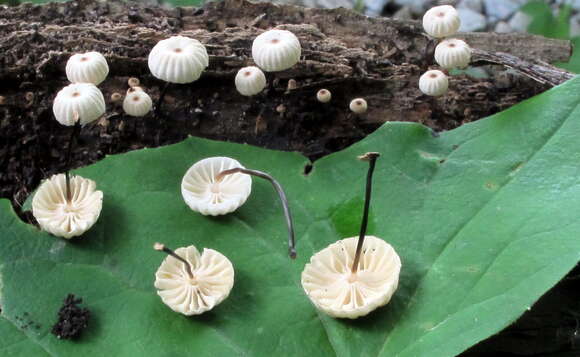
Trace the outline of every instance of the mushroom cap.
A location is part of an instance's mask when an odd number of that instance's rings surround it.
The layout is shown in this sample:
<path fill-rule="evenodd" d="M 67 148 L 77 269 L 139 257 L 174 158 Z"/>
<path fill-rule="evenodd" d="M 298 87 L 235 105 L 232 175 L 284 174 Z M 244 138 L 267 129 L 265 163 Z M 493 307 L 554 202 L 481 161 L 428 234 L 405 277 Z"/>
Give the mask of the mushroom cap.
<path fill-rule="evenodd" d="M 94 225 L 98 218 L 101 212 L 103 195 L 102 191 L 96 190 L 96 185 L 94 181 L 78 176 L 74 176 L 70 178 L 70 189 L 71 199 L 69 203 L 66 198 L 66 179 L 64 174 L 57 174 L 44 181 L 39 187 L 34 195 L 32 203 L 32 211 L 34 216 L 42 229 L 56 236 L 69 239 L 73 237 L 82 235 Z"/>
<path fill-rule="evenodd" d="M 92 52 L 75 54 L 68 59 L 66 66 L 66 73 L 68 80 L 72 83 L 90 83 L 98 85 L 105 80 L 109 72 L 109 68 L 106 59 L 100 52 Z"/>
<path fill-rule="evenodd" d="M 456 9 L 450 5 L 442 5 L 433 7 L 424 14 L 423 21 L 423 27 L 426 33 L 435 38 L 441 38 L 453 35 L 457 32 L 460 26 L 460 18 Z"/>
<path fill-rule="evenodd" d="M 357 114 L 361 114 L 366 112 L 368 107 L 368 105 L 365 99 L 361 98 L 355 98 L 350 102 L 349 107 L 351 111 Z"/>
<path fill-rule="evenodd" d="M 264 74 L 260 68 L 253 66 L 249 66 L 240 69 L 237 74 L 235 78 L 235 86 L 239 93 L 245 96 L 251 96 L 259 93 L 265 88 L 266 84 L 266 78 Z"/>
<path fill-rule="evenodd" d="M 133 87 L 128 90 L 123 103 L 123 109 L 127 115 L 136 117 L 140 117 L 144 116 L 150 112 L 153 105 L 152 100 L 148 94 L 139 87 Z"/>
<path fill-rule="evenodd" d="M 250 175 L 239 173 L 235 173 L 224 177 L 221 182 L 216 182 L 216 176 L 222 171 L 238 167 L 244 168 L 237 160 L 226 157 L 211 157 L 200 160 L 190 167 L 182 179 L 181 190 L 183 198 L 188 206 L 193 210 L 205 215 L 213 215 L 211 216 L 223 215 L 232 212 L 245 203 L 251 192 L 252 179 Z"/>
<path fill-rule="evenodd" d="M 166 256 L 155 275 L 156 279 L 154 284 L 163 302 L 173 310 L 187 316 L 198 315 L 210 310 L 227 298 L 234 284 L 234 269 L 229 259 L 222 254 L 214 250 L 204 248 L 201 255 L 194 245 L 178 248 L 175 253 L 189 262 L 193 272 L 193 280 L 188 274 L 185 264 L 172 256 Z"/>
<path fill-rule="evenodd" d="M 432 96 L 440 96 L 446 93 L 448 89 L 448 79 L 446 75 L 441 71 L 437 70 L 429 70 L 422 75 L 419 80 L 419 87 L 422 92 L 427 95 Z"/>
<path fill-rule="evenodd" d="M 319 102 L 326 103 L 330 101 L 332 96 L 330 91 L 327 89 L 320 89 L 317 93 L 317 99 Z"/>
<path fill-rule="evenodd" d="M 82 126 L 100 118 L 106 111 L 105 102 L 102 92 L 92 83 L 74 83 L 65 87 L 58 92 L 53 103 L 53 112 L 56 119 L 60 124 L 67 126 L 71 126 L 75 124 L 78 118 Z"/>
<path fill-rule="evenodd" d="M 446 39 L 439 43 L 436 47 L 434 55 L 436 61 L 441 67 L 446 69 L 461 68 L 467 67 L 471 59 L 471 49 L 467 43 L 458 39 Z"/>
<path fill-rule="evenodd" d="M 351 269 L 356 250 L 358 237 L 347 238 L 334 243 L 314 255 L 306 265 L 301 278 L 303 289 L 316 307 L 333 317 L 354 319 L 366 315 L 377 308 L 388 303 L 397 288 L 401 265 L 400 259 L 393 247 L 381 239 L 374 236 L 366 236 L 359 264 L 359 268 L 355 275 L 351 273 Z"/>
<path fill-rule="evenodd" d="M 301 46 L 299 40 L 292 32 L 285 30 L 274 29 L 265 32 L 257 36 L 254 40 L 252 46 L 252 56 L 255 63 L 262 69 L 267 72 L 282 71 L 294 66 L 300 59 L 301 53 Z"/>
<path fill-rule="evenodd" d="M 197 40 L 182 36 L 172 36 L 172 37 L 159 41 L 151 51 L 148 57 L 148 65 L 151 72 L 156 78 L 172 83 L 189 83 L 198 80 L 204 70 L 209 64 L 209 57 L 205 46 Z"/>

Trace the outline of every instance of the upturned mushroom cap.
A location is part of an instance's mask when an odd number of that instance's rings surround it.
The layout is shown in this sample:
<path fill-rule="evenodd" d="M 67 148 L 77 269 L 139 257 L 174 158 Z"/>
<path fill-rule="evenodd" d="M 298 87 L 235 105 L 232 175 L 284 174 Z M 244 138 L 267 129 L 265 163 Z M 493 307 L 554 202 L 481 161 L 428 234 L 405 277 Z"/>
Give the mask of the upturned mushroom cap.
<path fill-rule="evenodd" d="M 349 107 L 351 111 L 357 114 L 361 114 L 366 112 L 368 107 L 366 100 L 362 98 L 354 98 L 350 103 Z"/>
<path fill-rule="evenodd" d="M 419 87 L 422 92 L 427 95 L 432 96 L 440 96 L 446 93 L 448 89 L 448 79 L 446 75 L 441 71 L 437 70 L 429 70 L 422 75 L 419 80 Z"/>
<path fill-rule="evenodd" d="M 435 51 L 434 56 L 436 61 L 441 67 L 446 69 L 461 68 L 467 67 L 471 59 L 471 48 L 464 41 L 457 39 L 446 39 L 437 45 Z"/>
<path fill-rule="evenodd" d="M 285 30 L 274 29 L 265 32 L 257 36 L 253 42 L 252 47 L 252 56 L 255 63 L 262 69 L 267 72 L 282 71 L 294 66 L 299 60 L 301 55 L 301 46 L 299 40 L 292 32 Z"/>
<path fill-rule="evenodd" d="M 158 42 L 151 51 L 148 58 L 148 65 L 151 72 L 156 78 L 172 83 L 190 83 L 198 79 L 209 63 L 209 57 L 205 46 L 197 40 L 182 36 L 174 36 Z"/>
<path fill-rule="evenodd" d="M 363 248 L 358 270 L 354 275 L 351 271 L 358 241 L 358 237 L 347 238 L 334 243 L 313 256 L 302 273 L 301 282 L 305 292 L 316 307 L 333 317 L 354 319 L 366 315 L 377 308 L 388 303 L 398 286 L 398 282 L 401 265 L 400 259 L 393 247 L 381 239 L 374 236 L 365 236 Z"/>
<path fill-rule="evenodd" d="M 240 68 L 235 78 L 235 86 L 239 93 L 245 96 L 251 96 L 259 93 L 265 88 L 266 84 L 266 78 L 263 72 L 258 67 L 252 66 Z"/>
<path fill-rule="evenodd" d="M 192 245 L 176 249 L 175 253 L 186 260 L 190 264 L 193 275 L 193 279 L 189 276 L 184 263 L 171 256 L 165 258 L 155 275 L 156 279 L 154 284 L 163 302 L 173 310 L 184 315 L 198 315 L 210 310 L 227 298 L 233 286 L 234 280 L 234 270 L 232 264 L 227 257 L 212 249 L 206 249 L 200 254 L 196 247 Z"/>
<path fill-rule="evenodd" d="M 426 33 L 436 38 L 441 38 L 453 35 L 457 32 L 460 26 L 460 18 L 456 9 L 450 5 L 443 5 L 439 6 L 436 6 L 428 10 L 423 17 L 423 27 Z"/>
<path fill-rule="evenodd" d="M 144 116 L 150 112 L 153 105 L 152 100 L 149 95 L 145 92 L 139 87 L 133 87 L 128 90 L 123 103 L 123 109 L 127 115 L 136 117 L 140 117 Z"/>
<path fill-rule="evenodd" d="M 223 215 L 232 212 L 245 203 L 251 192 L 252 179 L 249 175 L 238 173 L 227 175 L 218 183 L 215 177 L 222 171 L 238 167 L 244 168 L 237 160 L 226 157 L 210 157 L 197 162 L 187 171 L 182 180 L 181 188 L 182 196 L 186 203 L 191 209 L 204 215 L 213 215 L 211 216 Z"/>
<path fill-rule="evenodd" d="M 105 101 L 102 93 L 94 84 L 88 83 L 73 83 L 63 88 L 56 96 L 53 103 L 53 112 L 56 119 L 61 125 L 71 126 L 75 124 L 78 120 L 82 126 L 100 118 L 105 112 Z"/>
<path fill-rule="evenodd" d="M 330 101 L 332 96 L 330 91 L 327 89 L 320 89 L 317 93 L 317 100 L 322 103 L 326 103 Z"/>
<path fill-rule="evenodd" d="M 98 85 L 105 80 L 109 72 L 109 68 L 106 59 L 101 53 L 95 51 L 77 54 L 70 57 L 66 65 L 66 73 L 68 80 L 72 83 L 90 83 Z"/>
<path fill-rule="evenodd" d="M 99 217 L 102 207 L 103 192 L 96 190 L 96 185 L 94 181 L 78 176 L 73 176 L 70 180 L 70 193 L 71 199 L 69 203 L 66 198 L 66 180 L 64 174 L 57 174 L 44 181 L 40 186 L 33 197 L 32 206 L 33 215 L 42 229 L 56 236 L 69 239 L 76 236 L 80 236 L 92 227 Z"/>

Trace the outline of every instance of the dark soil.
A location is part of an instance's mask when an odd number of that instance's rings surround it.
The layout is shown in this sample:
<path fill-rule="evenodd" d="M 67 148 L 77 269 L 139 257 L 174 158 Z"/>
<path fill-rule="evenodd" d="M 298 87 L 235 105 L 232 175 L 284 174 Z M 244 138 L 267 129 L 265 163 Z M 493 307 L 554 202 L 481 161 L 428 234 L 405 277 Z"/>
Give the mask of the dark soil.
<path fill-rule="evenodd" d="M 52 328 L 50 332 L 60 339 L 73 339 L 78 338 L 83 330 L 87 328 L 90 316 L 90 311 L 86 308 L 82 308 L 78 305 L 82 303 L 82 298 L 76 298 L 74 294 L 69 294 L 65 299 L 58 313 L 58 320 Z"/>

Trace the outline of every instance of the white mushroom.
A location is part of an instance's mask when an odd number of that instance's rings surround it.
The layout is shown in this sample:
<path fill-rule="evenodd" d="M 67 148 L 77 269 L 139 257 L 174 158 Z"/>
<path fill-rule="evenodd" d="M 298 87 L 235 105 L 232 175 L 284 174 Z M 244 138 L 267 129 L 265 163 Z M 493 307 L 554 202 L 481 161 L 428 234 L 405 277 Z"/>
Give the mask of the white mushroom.
<path fill-rule="evenodd" d="M 262 69 L 267 72 L 282 71 L 294 66 L 299 60 L 301 55 L 301 46 L 299 40 L 292 32 L 285 30 L 273 29 L 265 32 L 256 37 L 252 45 L 252 56 L 255 63 Z"/>
<path fill-rule="evenodd" d="M 64 237 L 68 239 L 77 236 L 81 235 L 91 228 L 97 220 L 101 212 L 103 195 L 101 191 L 96 190 L 96 185 L 94 181 L 78 176 L 73 176 L 70 180 L 70 200 L 67 200 L 66 187 L 66 179 L 64 174 L 58 174 L 51 177 L 42 183 L 34 195 L 32 203 L 32 208 L 33 214 L 42 229 L 56 236 Z"/>
<path fill-rule="evenodd" d="M 432 96 L 440 96 L 446 93 L 448 89 L 448 79 L 446 75 L 441 71 L 437 70 L 429 70 L 422 75 L 419 80 L 419 87 L 422 92 L 427 95 Z"/>
<path fill-rule="evenodd" d="M 183 198 L 188 206 L 193 210 L 205 215 L 223 215 L 232 212 L 245 203 L 251 192 L 252 179 L 249 175 L 241 173 L 235 173 L 224 177 L 220 181 L 216 180 L 216 176 L 223 171 L 234 168 L 244 168 L 237 160 L 226 157 L 210 157 L 197 162 L 187 171 L 182 180 L 181 189 Z"/>
<path fill-rule="evenodd" d="M 166 305 L 176 312 L 189 316 L 198 315 L 210 310 L 227 298 L 234 284 L 234 269 L 229 259 L 215 250 L 205 248 L 201 254 L 194 245 L 177 249 L 173 252 L 161 244 L 156 244 L 154 249 L 166 251 L 170 255 L 165 258 L 155 274 L 156 279 L 154 284 L 158 294 Z"/>
<path fill-rule="evenodd" d="M 330 91 L 326 89 L 320 89 L 317 93 L 317 100 L 323 103 L 326 103 L 330 101 L 332 96 Z"/>
<path fill-rule="evenodd" d="M 74 83 L 63 88 L 56 96 L 53 103 L 53 112 L 57 121 L 63 125 L 72 126 L 78 121 L 83 125 L 87 124 L 101 117 L 105 112 L 105 101 L 102 93 L 94 84 L 88 83 Z"/>
<path fill-rule="evenodd" d="M 136 117 L 140 117 L 144 116 L 150 112 L 153 105 L 152 100 L 149 95 L 145 92 L 139 87 L 133 87 L 128 90 L 123 103 L 123 109 L 127 115 Z"/>
<path fill-rule="evenodd" d="M 66 65 L 66 73 L 68 80 L 72 83 L 91 83 L 97 85 L 104 81 L 110 71 L 105 57 L 100 52 L 85 52 L 87 53 L 76 54 L 70 57 Z"/>
<path fill-rule="evenodd" d="M 436 38 L 441 38 L 453 35 L 457 32 L 460 26 L 460 18 L 456 9 L 450 5 L 443 5 L 439 6 L 436 6 L 428 10 L 423 17 L 423 27 L 426 33 Z"/>
<path fill-rule="evenodd" d="M 265 88 L 266 84 L 266 78 L 263 72 L 258 67 L 252 66 L 240 68 L 235 78 L 235 86 L 239 93 L 245 96 L 251 96 L 259 93 Z"/>
<path fill-rule="evenodd" d="M 138 87 L 140 84 L 140 80 L 138 78 L 134 77 L 130 77 L 128 80 L 128 83 L 129 87 Z"/>
<path fill-rule="evenodd" d="M 315 306 L 319 309 L 334 317 L 354 319 L 365 315 L 379 307 L 388 303 L 397 288 L 401 264 L 400 258 L 392 247 L 383 240 L 373 236 L 365 236 L 359 268 L 356 273 L 352 273 L 351 269 L 357 245 L 358 237 L 347 238 L 334 243 L 314 255 L 303 271 L 301 281 L 304 290 Z"/>
<path fill-rule="evenodd" d="M 349 107 L 351 111 L 357 114 L 361 114 L 366 112 L 368 106 L 366 100 L 362 98 L 354 98 L 350 103 Z"/>
<path fill-rule="evenodd" d="M 446 69 L 461 68 L 467 67 L 471 59 L 471 48 L 464 41 L 457 39 L 446 39 L 437 45 L 435 51 L 434 56 L 436 61 L 441 67 Z"/>
<path fill-rule="evenodd" d="M 209 63 L 209 57 L 205 46 L 197 40 L 182 36 L 174 36 L 158 42 L 151 51 L 148 58 L 148 65 L 151 72 L 156 78 L 172 83 L 189 83 L 199 79 L 202 73 Z"/>

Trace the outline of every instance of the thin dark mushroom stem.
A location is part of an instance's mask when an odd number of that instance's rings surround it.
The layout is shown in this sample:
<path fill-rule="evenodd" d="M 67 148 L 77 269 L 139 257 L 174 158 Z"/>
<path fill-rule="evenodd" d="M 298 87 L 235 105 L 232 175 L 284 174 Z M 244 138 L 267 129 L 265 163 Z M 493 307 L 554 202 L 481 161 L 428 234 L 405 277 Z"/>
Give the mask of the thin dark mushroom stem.
<path fill-rule="evenodd" d="M 278 194 L 282 203 L 283 208 L 288 230 L 288 235 L 289 255 L 291 259 L 295 259 L 297 255 L 295 245 L 295 237 L 292 218 L 287 198 L 281 185 L 273 177 L 266 173 L 256 170 L 241 168 L 232 168 L 234 169 L 225 170 L 219 173 L 216 177 L 217 182 L 221 181 L 226 175 L 237 173 L 242 173 L 262 178 L 271 182 Z"/>
<path fill-rule="evenodd" d="M 369 152 L 359 157 L 360 160 L 369 161 L 369 167 L 367 175 L 364 209 L 360 230 L 356 251 L 351 270 L 352 274 L 356 273 L 358 269 L 361 254 L 363 246 L 367 228 L 368 222 L 368 217 L 371 199 L 372 187 L 372 178 L 375 166 L 376 161 L 380 155 L 379 153 L 375 152 Z"/>
<path fill-rule="evenodd" d="M 186 271 L 191 279 L 194 279 L 194 276 L 192 268 L 190 263 L 180 256 L 178 255 L 172 250 L 168 248 L 163 244 L 159 243 L 155 243 L 154 245 L 154 249 L 160 251 L 161 251 L 177 259 L 183 263 L 186 267 Z"/>
<path fill-rule="evenodd" d="M 80 120 L 77 119 L 73 127 L 69 140 L 66 159 L 66 169 L 65 173 L 66 191 L 66 198 L 67 202 L 70 202 L 72 198 L 71 196 L 70 181 L 70 172 L 69 174 L 71 163 L 72 153 L 74 145 L 80 133 L 81 127 Z"/>
<path fill-rule="evenodd" d="M 156 105 L 155 112 L 155 116 L 158 116 L 160 113 L 162 104 L 165 96 L 168 90 L 169 85 L 170 87 L 170 82 L 167 82 L 162 89 L 160 93 L 160 95 Z"/>

